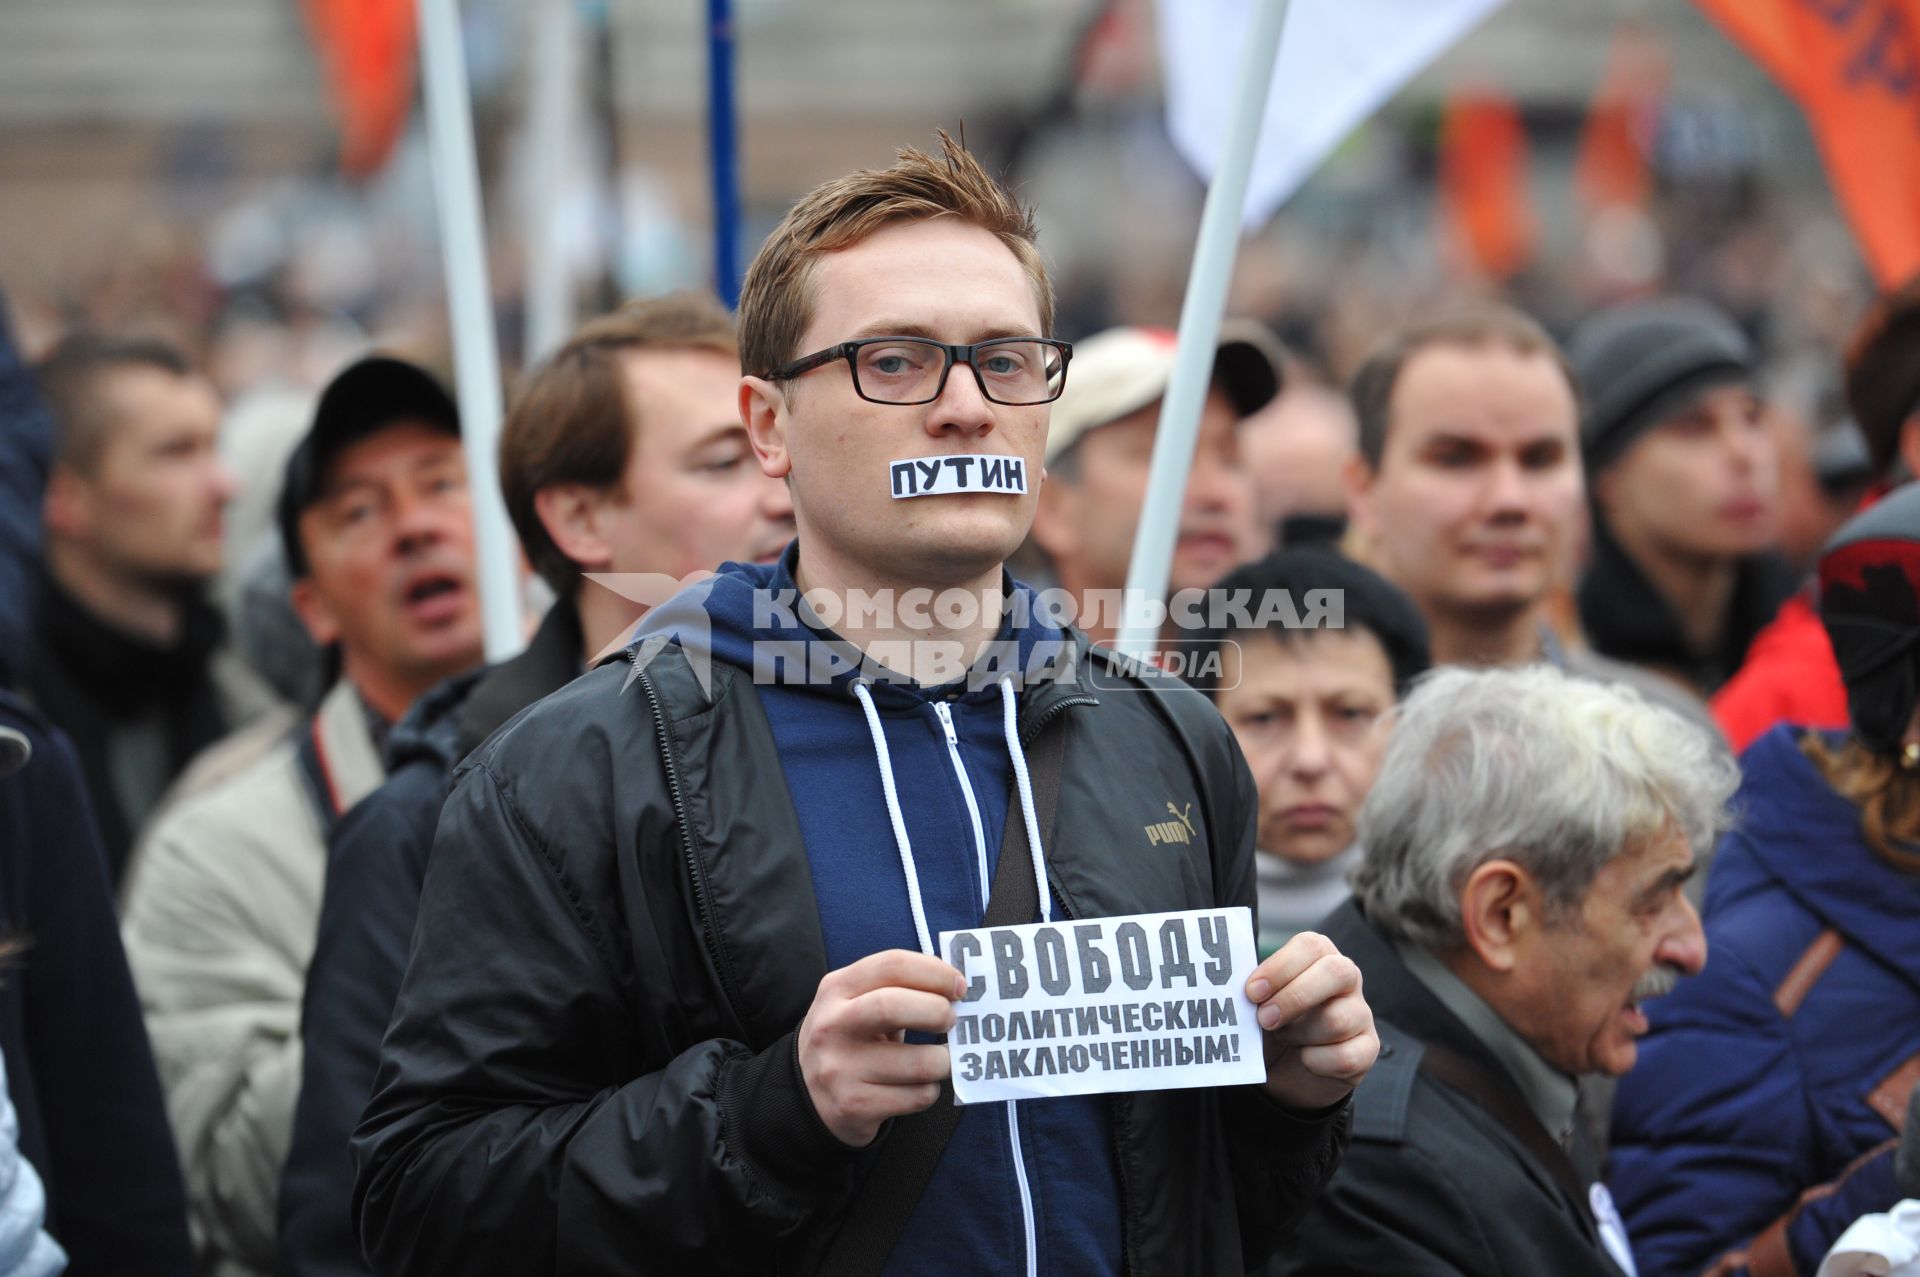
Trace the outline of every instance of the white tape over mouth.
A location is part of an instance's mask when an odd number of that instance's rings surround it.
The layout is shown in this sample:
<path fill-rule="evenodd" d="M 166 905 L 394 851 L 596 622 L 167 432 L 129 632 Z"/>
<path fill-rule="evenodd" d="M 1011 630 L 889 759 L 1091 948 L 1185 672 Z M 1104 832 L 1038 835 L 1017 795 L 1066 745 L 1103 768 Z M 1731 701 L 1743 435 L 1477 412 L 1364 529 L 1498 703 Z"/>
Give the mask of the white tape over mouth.
<path fill-rule="evenodd" d="M 890 494 L 895 499 L 974 492 L 1020 495 L 1027 492 L 1025 463 L 1022 458 L 1002 455 L 966 454 L 896 460 L 889 465 Z"/>

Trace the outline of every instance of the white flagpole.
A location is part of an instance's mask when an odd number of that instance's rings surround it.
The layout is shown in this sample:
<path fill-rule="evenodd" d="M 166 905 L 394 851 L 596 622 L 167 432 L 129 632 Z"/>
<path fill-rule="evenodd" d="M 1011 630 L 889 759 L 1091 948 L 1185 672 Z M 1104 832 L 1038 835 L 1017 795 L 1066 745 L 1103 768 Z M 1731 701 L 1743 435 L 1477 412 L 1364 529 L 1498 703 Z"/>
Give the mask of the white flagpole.
<path fill-rule="evenodd" d="M 455 359 L 456 383 L 472 509 L 487 659 L 495 662 L 517 653 L 524 645 L 518 598 L 518 552 L 503 503 L 497 472 L 497 444 L 503 408 L 468 89 L 456 0 L 417 0 L 430 150 Z"/>
<path fill-rule="evenodd" d="M 528 367 L 560 346 L 573 324 L 572 284 L 562 244 L 559 214 L 566 187 L 573 86 L 576 80 L 577 42 L 574 0 L 537 0 L 529 17 L 533 25 L 525 132 L 526 153 L 524 201 L 526 236 L 524 288 L 525 303 L 524 362 Z"/>
<path fill-rule="evenodd" d="M 1246 189 L 1290 0 L 1254 0 L 1220 162 L 1208 189 L 1180 320 L 1176 358 L 1163 403 L 1152 454 L 1150 480 L 1129 566 L 1124 624 L 1118 643 L 1119 650 L 1132 658 L 1148 655 L 1159 634 L 1147 611 L 1164 598 L 1201 415 L 1209 385 L 1228 285 L 1237 250 Z"/>

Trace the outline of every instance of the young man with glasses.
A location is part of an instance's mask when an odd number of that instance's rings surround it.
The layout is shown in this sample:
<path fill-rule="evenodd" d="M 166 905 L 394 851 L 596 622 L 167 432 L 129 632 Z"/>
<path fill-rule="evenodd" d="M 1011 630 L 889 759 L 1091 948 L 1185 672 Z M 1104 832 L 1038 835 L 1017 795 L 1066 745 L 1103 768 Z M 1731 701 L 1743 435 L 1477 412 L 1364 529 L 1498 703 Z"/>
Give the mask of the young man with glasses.
<path fill-rule="evenodd" d="M 1352 965 L 1319 936 L 1301 937 L 1257 969 L 1246 987 L 1268 1028 L 1266 1084 L 952 1107 L 944 1033 L 965 983 L 933 950 L 932 935 L 993 917 L 1082 919 L 1253 903 L 1254 786 L 1227 729 L 1196 694 L 1159 675 L 1132 675 L 1050 620 L 1002 566 L 1031 523 L 1049 414 L 1072 354 L 1050 338 L 1052 299 L 1028 214 L 944 134 L 944 152 L 832 181 L 803 198 L 761 249 L 742 290 L 740 411 L 763 471 L 789 482 L 799 537 L 777 566 L 729 568 L 649 615 L 625 653 L 509 723 L 463 765 L 443 816 L 376 1092 L 355 1141 L 360 1235 L 376 1268 L 400 1271 L 627 1272 L 1240 1272 L 1270 1253 L 1329 1177 L 1345 1144 L 1347 1099 L 1379 1045 Z M 1191 836 L 1154 845 L 1170 804 Z"/>

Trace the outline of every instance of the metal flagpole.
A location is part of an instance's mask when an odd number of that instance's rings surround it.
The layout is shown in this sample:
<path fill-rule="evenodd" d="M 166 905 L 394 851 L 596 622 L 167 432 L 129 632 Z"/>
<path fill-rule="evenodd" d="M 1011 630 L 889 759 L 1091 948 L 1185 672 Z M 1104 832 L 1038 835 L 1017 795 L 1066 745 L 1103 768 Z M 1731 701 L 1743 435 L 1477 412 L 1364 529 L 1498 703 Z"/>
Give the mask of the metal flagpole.
<path fill-rule="evenodd" d="M 499 662 L 524 646 L 518 598 L 518 553 L 499 487 L 496 451 L 503 408 L 464 55 L 456 0 L 417 0 L 430 150 L 455 359 L 456 381 L 473 517 L 487 659 Z"/>
<path fill-rule="evenodd" d="M 566 188 L 573 87 L 577 77 L 577 23 L 574 0 L 537 0 L 530 17 L 534 25 L 529 72 L 524 203 L 526 235 L 524 286 L 525 312 L 523 361 L 528 367 L 560 345 L 573 324 L 573 289 L 560 235 L 560 212 Z"/>
<path fill-rule="evenodd" d="M 707 0 L 709 47 L 709 108 L 708 113 L 714 244 L 714 280 L 716 292 L 729 309 L 737 308 L 740 279 L 739 251 L 740 243 L 736 115 L 734 91 L 734 25 L 731 0 Z"/>
<path fill-rule="evenodd" d="M 1129 657 L 1146 657 L 1159 634 L 1149 611 L 1165 598 L 1176 537 L 1237 247 L 1248 180 L 1290 0 L 1255 0 L 1235 84 L 1233 104 L 1219 164 L 1207 192 L 1179 325 L 1178 347 L 1156 434 L 1148 490 L 1129 565 L 1124 622 L 1117 647 Z"/>

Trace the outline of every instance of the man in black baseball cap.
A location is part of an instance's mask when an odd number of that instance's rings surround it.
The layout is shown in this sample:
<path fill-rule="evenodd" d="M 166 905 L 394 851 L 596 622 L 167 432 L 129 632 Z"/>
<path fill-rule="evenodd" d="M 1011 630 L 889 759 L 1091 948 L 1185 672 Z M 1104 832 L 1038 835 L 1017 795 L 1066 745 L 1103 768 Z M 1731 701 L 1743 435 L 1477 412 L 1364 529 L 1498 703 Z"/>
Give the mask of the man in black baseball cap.
<path fill-rule="evenodd" d="M 440 383 L 418 366 L 392 356 L 370 355 L 347 367 L 322 391 L 309 432 L 290 455 L 277 508 L 278 523 L 291 574 L 296 578 L 306 575 L 306 560 L 299 533 L 300 515 L 321 497 L 328 464 L 344 447 L 406 418 L 436 428 L 457 439 L 460 433 L 457 405 Z"/>
<path fill-rule="evenodd" d="M 481 663 L 482 637 L 470 510 L 455 402 L 425 371 L 398 359 L 375 355 L 346 368 L 323 392 L 310 430 L 289 459 L 278 511 L 297 612 L 316 642 L 337 655 L 337 679 L 316 710 L 286 741 L 228 779 L 168 809 L 148 834 L 127 902 L 124 935 L 168 1097 L 205 1267 L 228 1272 L 272 1272 L 277 1193 L 301 1078 L 300 1002 L 318 917 L 330 828 L 384 779 L 382 749 L 387 728 L 434 684 Z"/>
<path fill-rule="evenodd" d="M 1604 655 L 1669 675 L 1704 695 L 1713 691 L 1738 668 L 1755 633 L 1769 621 L 1792 586 L 1782 562 L 1771 553 L 1778 540 L 1778 455 L 1754 387 L 1754 357 L 1750 341 L 1731 319 L 1703 302 L 1674 298 L 1631 304 L 1594 316 L 1575 333 L 1569 352 L 1584 395 L 1583 443 L 1594 516 L 1592 560 L 1579 588 L 1580 620 L 1590 642 Z"/>

